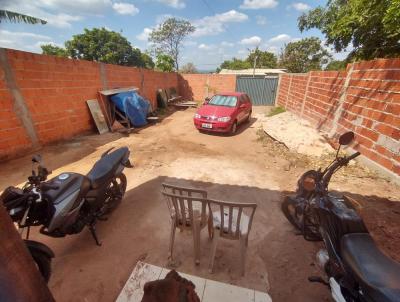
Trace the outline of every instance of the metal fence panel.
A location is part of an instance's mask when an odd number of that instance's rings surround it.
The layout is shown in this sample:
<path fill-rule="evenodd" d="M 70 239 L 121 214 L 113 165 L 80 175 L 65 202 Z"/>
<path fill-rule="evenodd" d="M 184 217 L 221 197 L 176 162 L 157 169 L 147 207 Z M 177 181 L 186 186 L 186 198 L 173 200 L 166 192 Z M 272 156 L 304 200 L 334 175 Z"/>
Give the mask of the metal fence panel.
<path fill-rule="evenodd" d="M 252 101 L 253 105 L 257 106 L 258 105 L 274 105 L 275 98 L 278 81 L 278 77 L 237 77 L 236 84 L 236 91 L 240 92 L 244 92 L 248 94 Z"/>

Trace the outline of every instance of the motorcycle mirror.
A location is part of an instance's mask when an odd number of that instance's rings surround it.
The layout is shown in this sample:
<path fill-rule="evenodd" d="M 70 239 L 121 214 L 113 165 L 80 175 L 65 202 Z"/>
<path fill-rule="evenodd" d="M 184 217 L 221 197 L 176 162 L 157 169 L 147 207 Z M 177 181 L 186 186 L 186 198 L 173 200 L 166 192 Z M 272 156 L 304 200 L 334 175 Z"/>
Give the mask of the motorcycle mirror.
<path fill-rule="evenodd" d="M 32 158 L 32 162 L 36 163 L 40 163 L 42 159 L 41 156 L 42 155 L 36 154 L 38 155 L 34 155 Z"/>
<path fill-rule="evenodd" d="M 347 145 L 349 144 L 353 141 L 354 137 L 354 132 L 350 131 L 348 132 L 347 132 L 343 134 L 339 137 L 339 144 L 342 145 Z"/>

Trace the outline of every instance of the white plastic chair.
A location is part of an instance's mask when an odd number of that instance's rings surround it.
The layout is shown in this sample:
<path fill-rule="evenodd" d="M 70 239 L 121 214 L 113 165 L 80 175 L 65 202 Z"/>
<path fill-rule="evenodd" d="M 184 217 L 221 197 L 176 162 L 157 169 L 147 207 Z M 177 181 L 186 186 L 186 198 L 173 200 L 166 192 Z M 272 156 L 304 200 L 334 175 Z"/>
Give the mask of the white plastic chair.
<path fill-rule="evenodd" d="M 214 261 L 218 242 L 220 237 L 232 240 L 239 240 L 240 244 L 241 260 L 241 275 L 243 276 L 245 272 L 245 263 L 246 251 L 248 244 L 248 239 L 252 224 L 253 218 L 257 205 L 254 203 L 242 203 L 228 202 L 216 200 L 209 200 L 209 209 L 212 214 L 212 224 L 208 224 L 213 227 L 210 232 L 213 236 L 213 240 L 212 251 L 210 259 L 209 268 L 211 274 L 213 271 Z"/>
<path fill-rule="evenodd" d="M 162 193 L 166 200 L 169 209 L 171 220 L 171 228 L 169 250 L 169 257 L 172 262 L 173 258 L 173 249 L 175 237 L 175 231 L 178 227 L 182 233 L 183 230 L 188 230 L 192 231 L 194 244 L 195 262 L 196 266 L 200 263 L 200 232 L 207 224 L 212 222 L 208 218 L 207 204 L 208 204 L 206 191 L 192 188 L 180 187 L 163 183 L 163 189 Z M 211 237 L 210 232 L 209 235 Z"/>

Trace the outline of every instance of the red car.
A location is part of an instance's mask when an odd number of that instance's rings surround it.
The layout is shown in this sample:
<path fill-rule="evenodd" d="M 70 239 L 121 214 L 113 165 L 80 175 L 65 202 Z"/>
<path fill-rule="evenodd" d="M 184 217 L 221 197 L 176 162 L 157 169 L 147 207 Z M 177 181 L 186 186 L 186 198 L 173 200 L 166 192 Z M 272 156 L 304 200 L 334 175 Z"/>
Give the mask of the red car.
<path fill-rule="evenodd" d="M 250 120 L 252 109 L 252 104 L 248 95 L 242 92 L 231 92 L 227 93 L 216 94 L 199 108 L 194 116 L 194 124 L 197 129 L 218 132 L 235 134 L 237 127 L 240 123 Z"/>

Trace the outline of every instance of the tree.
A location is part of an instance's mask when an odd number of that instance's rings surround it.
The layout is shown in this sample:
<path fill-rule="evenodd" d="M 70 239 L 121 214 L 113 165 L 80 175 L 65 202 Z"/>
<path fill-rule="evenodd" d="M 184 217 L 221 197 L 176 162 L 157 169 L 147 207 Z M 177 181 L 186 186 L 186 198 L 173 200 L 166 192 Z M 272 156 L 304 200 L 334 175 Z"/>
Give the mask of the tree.
<path fill-rule="evenodd" d="M 250 63 L 246 60 L 242 60 L 234 57 L 232 60 L 226 60 L 220 65 L 219 69 L 229 69 L 234 70 L 247 69 L 252 67 L 251 63 Z"/>
<path fill-rule="evenodd" d="M 170 56 L 166 54 L 159 53 L 157 56 L 156 61 L 156 69 L 157 69 L 164 72 L 172 72 L 174 69 L 174 59 Z"/>
<path fill-rule="evenodd" d="M 181 67 L 180 72 L 183 73 L 189 73 L 193 74 L 194 73 L 198 73 L 198 72 L 194 64 L 189 62 L 185 65 Z"/>
<path fill-rule="evenodd" d="M 273 53 L 266 51 L 259 50 L 258 47 L 254 51 L 250 53 L 246 60 L 250 63 L 253 68 L 254 60 L 255 56 L 257 57 L 256 64 L 256 68 L 276 68 L 277 66 L 277 58 Z"/>
<path fill-rule="evenodd" d="M 298 73 L 302 73 L 307 72 L 311 70 L 321 70 L 323 64 L 327 64 L 331 56 L 326 49 L 322 48 L 320 39 L 315 37 L 305 38 L 299 41 L 295 42 L 291 42 L 286 45 L 282 52 L 280 56 L 280 62 L 281 67 L 286 68 L 289 72 Z"/>
<path fill-rule="evenodd" d="M 72 58 L 88 60 L 119 65 L 151 68 L 154 64 L 149 56 L 144 54 L 137 48 L 133 48 L 128 40 L 119 33 L 102 28 L 94 28 L 90 30 L 85 28 L 83 34 L 74 35 L 72 39 L 65 42 L 66 50 L 66 55 Z"/>
<path fill-rule="evenodd" d="M 146 53 L 141 53 L 141 59 L 143 64 L 143 66 L 140 66 L 148 69 L 154 69 L 155 65 L 151 57 L 151 56 Z"/>
<path fill-rule="evenodd" d="M 337 60 L 333 60 L 329 62 L 325 68 L 325 70 L 345 70 L 348 62 L 344 60 L 344 61 Z"/>
<path fill-rule="evenodd" d="M 155 44 L 157 52 L 165 53 L 172 57 L 174 61 L 175 70 L 179 70 L 179 62 L 178 64 L 180 49 L 181 49 L 183 40 L 191 33 L 195 32 L 195 27 L 188 21 L 184 20 L 180 20 L 175 18 L 169 18 L 151 32 L 149 37 L 149 41 Z"/>
<path fill-rule="evenodd" d="M 17 23 L 24 22 L 22 23 L 35 24 L 39 24 L 37 23 L 43 24 L 43 25 L 47 23 L 47 21 L 34 17 L 31 16 L 5 10 L 0 10 L 0 23 L 4 20 L 11 22 Z"/>
<path fill-rule="evenodd" d="M 337 52 L 345 50 L 348 46 L 352 45 L 354 49 L 349 55 L 347 59 L 372 59 L 378 57 L 395 57 L 400 55 L 400 1 L 396 0 L 330 0 L 325 7 L 318 7 L 306 13 L 299 17 L 298 22 L 299 29 L 302 31 L 314 28 L 320 29 L 326 38 L 326 43 L 333 46 Z"/>
<path fill-rule="evenodd" d="M 50 44 L 44 44 L 40 46 L 42 50 L 42 54 L 48 55 L 52 55 L 62 57 L 66 57 L 68 56 L 67 51 L 63 48 Z"/>

